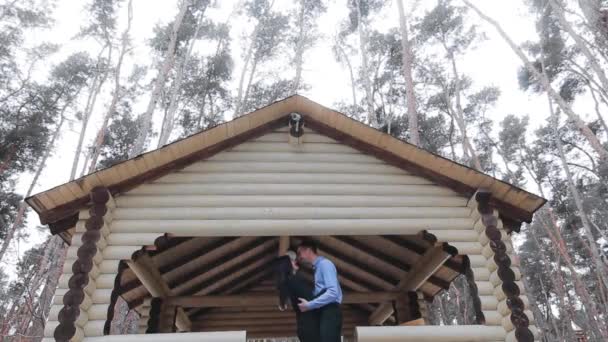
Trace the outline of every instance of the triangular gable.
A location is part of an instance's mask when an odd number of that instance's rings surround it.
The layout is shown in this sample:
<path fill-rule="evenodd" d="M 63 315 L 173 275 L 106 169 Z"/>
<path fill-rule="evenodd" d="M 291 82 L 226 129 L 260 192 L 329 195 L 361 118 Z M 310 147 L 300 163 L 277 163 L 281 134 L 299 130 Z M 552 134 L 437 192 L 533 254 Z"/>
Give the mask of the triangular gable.
<path fill-rule="evenodd" d="M 295 112 L 301 114 L 307 127 L 391 164 L 434 181 L 438 184 L 448 187 L 469 198 L 478 188 L 485 188 L 492 192 L 493 202 L 503 216 L 517 222 L 530 222 L 534 212 L 547 201 L 543 198 L 463 165 L 417 147 L 348 117 L 299 95 L 294 95 L 243 116 L 125 161 L 27 198 L 26 202 L 40 215 L 41 224 L 51 224 L 51 232 L 55 234 L 72 227 L 75 213 L 89 202 L 88 194 L 95 186 L 104 186 L 115 195 L 184 167 L 248 140 L 288 124 L 288 115 Z"/>

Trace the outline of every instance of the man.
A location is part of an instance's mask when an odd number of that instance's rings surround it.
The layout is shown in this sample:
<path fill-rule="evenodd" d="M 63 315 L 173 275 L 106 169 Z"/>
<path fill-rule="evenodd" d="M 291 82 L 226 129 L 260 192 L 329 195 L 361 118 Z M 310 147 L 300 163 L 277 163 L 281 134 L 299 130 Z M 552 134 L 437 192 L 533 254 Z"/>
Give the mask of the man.
<path fill-rule="evenodd" d="M 336 267 L 331 261 L 317 254 L 317 245 L 315 241 L 307 239 L 300 244 L 297 250 L 298 259 L 313 266 L 315 282 L 314 291 L 315 299 L 310 301 L 300 298 L 298 306 L 302 312 L 310 310 L 318 309 L 320 317 L 320 342 L 341 342 L 342 318 L 342 314 L 339 306 L 342 301 L 342 291 L 338 280 Z"/>

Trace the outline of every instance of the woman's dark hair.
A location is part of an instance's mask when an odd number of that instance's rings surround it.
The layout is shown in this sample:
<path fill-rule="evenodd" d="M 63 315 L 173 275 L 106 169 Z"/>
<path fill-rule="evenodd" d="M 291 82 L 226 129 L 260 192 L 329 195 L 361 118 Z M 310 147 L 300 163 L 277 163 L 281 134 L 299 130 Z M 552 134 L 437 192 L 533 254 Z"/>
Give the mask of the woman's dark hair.
<path fill-rule="evenodd" d="M 274 266 L 276 282 L 277 289 L 279 290 L 279 299 L 281 307 L 285 307 L 287 301 L 289 296 L 287 285 L 287 280 L 292 276 L 293 272 L 293 268 L 291 260 L 289 256 L 282 256 L 277 258 L 274 262 Z"/>

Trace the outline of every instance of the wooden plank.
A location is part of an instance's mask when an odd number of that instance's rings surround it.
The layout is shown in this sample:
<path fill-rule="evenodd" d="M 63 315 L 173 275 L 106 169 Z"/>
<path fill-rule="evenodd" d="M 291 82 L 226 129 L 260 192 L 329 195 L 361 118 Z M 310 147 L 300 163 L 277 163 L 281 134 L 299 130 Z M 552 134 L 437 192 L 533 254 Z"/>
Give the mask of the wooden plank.
<path fill-rule="evenodd" d="M 290 237 L 288 236 L 280 236 L 279 239 L 279 243 L 278 256 L 282 256 L 285 255 L 288 250 L 290 246 Z"/>
<path fill-rule="evenodd" d="M 210 307 L 242 307 L 265 306 L 274 306 L 278 305 L 278 297 L 276 293 L 261 293 L 254 296 L 249 294 L 239 295 L 214 295 L 192 296 L 173 296 L 165 298 L 166 302 L 170 305 L 185 307 L 195 307 L 199 308 Z M 398 292 L 345 292 L 343 295 L 343 300 L 342 304 L 360 304 L 389 302 L 396 299 L 401 294 Z"/>
<path fill-rule="evenodd" d="M 429 249 L 419 259 L 406 276 L 401 279 L 394 290 L 409 291 L 415 291 L 421 287 L 424 283 L 445 261 L 449 259 L 452 255 L 445 250 L 446 243 Z M 393 309 L 390 305 L 382 304 L 370 315 L 370 325 L 380 325 L 393 313 Z"/>
<path fill-rule="evenodd" d="M 172 291 L 163 279 L 161 275 L 150 256 L 146 254 L 142 254 L 136 261 L 130 260 L 127 263 L 148 291 L 155 297 L 164 298 L 171 295 Z M 182 308 L 179 308 L 177 314 L 177 324 L 178 328 L 183 331 L 190 331 L 191 323 L 188 317 L 185 313 Z"/>

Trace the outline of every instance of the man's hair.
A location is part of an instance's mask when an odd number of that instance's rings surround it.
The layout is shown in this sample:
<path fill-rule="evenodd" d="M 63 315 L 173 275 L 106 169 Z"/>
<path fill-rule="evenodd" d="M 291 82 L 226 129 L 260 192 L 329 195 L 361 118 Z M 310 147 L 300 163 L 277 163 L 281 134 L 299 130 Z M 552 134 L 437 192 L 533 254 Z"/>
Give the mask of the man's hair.
<path fill-rule="evenodd" d="M 318 243 L 314 240 L 310 238 L 306 238 L 302 240 L 298 247 L 299 248 L 306 248 L 311 249 L 316 255 L 318 247 Z"/>

